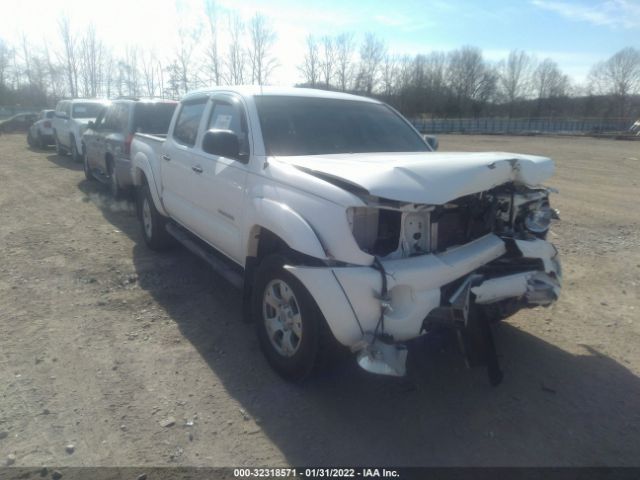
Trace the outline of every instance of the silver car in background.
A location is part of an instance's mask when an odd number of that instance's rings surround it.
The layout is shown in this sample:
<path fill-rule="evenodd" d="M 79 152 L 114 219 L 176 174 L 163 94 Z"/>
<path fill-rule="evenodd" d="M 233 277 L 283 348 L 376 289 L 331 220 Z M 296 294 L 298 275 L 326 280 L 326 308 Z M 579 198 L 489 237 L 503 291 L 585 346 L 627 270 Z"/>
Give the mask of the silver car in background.
<path fill-rule="evenodd" d="M 82 137 L 82 147 L 85 175 L 88 180 L 96 179 L 109 185 L 114 197 L 118 197 L 127 189 L 133 185 L 130 169 L 130 150 L 131 142 L 135 133 L 143 133 L 163 136 L 167 134 L 169 127 L 177 102 L 172 100 L 129 98 L 114 99 L 107 108 L 96 118 L 95 122 L 89 122 L 87 128 Z"/>
<path fill-rule="evenodd" d="M 55 110 L 42 110 L 39 114 L 38 120 L 30 126 L 27 135 L 27 141 L 30 146 L 35 147 L 44 148 L 55 143 L 53 133 L 52 120 L 55 114 Z"/>

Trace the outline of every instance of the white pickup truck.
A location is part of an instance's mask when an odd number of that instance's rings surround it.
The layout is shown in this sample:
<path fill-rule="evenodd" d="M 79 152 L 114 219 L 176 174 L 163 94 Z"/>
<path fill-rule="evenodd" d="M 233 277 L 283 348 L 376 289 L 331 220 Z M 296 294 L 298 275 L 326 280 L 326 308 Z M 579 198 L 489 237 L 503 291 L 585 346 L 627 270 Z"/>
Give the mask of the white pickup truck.
<path fill-rule="evenodd" d="M 270 364 L 285 378 L 297 381 L 309 376 L 331 344 L 349 347 L 363 368 L 374 373 L 404 375 L 408 341 L 448 325 L 458 333 L 466 359 L 478 358 L 487 366 L 492 384 L 501 381 L 489 322 L 508 316 L 523 307 L 548 306 L 558 298 L 562 277 L 557 251 L 545 238 L 555 212 L 549 205 L 549 190 L 541 184 L 555 172 L 552 160 L 544 157 L 507 153 L 436 153 L 414 127 L 392 108 L 376 100 L 338 93 L 293 88 L 223 87 L 189 93 L 176 110 L 166 137 L 136 134 L 132 143 L 132 177 L 138 191 L 138 209 L 144 240 L 153 249 L 162 249 L 175 238 L 213 265 L 225 278 L 244 290 L 245 314 L 255 322 L 262 350 Z"/>

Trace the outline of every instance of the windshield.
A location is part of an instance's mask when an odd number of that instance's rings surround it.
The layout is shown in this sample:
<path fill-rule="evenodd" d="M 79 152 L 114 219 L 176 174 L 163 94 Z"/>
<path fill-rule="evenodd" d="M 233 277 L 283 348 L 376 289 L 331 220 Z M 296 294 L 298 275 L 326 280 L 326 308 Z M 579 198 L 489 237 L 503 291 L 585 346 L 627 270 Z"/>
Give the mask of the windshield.
<path fill-rule="evenodd" d="M 421 137 L 399 115 L 386 105 L 361 101 L 287 96 L 260 96 L 255 98 L 267 155 L 290 156 L 348 153 L 401 152 L 431 151 Z"/>
<path fill-rule="evenodd" d="M 72 110 L 72 118 L 96 118 L 100 112 L 105 106 L 99 103 L 79 103 L 73 105 Z"/>

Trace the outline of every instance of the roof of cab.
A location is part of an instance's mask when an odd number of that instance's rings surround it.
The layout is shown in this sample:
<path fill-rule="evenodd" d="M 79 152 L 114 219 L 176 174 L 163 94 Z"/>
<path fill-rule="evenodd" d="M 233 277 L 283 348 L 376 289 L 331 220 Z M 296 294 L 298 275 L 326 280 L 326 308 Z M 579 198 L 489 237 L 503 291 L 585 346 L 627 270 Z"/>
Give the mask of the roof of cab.
<path fill-rule="evenodd" d="M 241 86 L 222 86 L 199 89 L 188 93 L 181 100 L 188 100 L 188 99 L 219 92 L 224 92 L 235 93 L 244 97 L 273 96 L 292 96 L 318 98 L 335 99 L 381 103 L 377 100 L 373 99 L 340 92 L 306 88 L 247 85 Z"/>

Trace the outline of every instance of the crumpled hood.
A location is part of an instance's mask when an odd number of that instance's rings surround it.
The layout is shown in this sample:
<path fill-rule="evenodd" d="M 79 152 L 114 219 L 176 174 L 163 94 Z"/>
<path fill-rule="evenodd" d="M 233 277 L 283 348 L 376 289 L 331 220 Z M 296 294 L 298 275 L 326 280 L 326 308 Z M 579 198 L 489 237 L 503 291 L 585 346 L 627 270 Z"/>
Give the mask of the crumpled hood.
<path fill-rule="evenodd" d="M 466 195 L 485 191 L 502 184 L 512 182 L 535 186 L 540 184 L 553 175 L 555 168 L 553 161 L 547 157 L 498 152 L 471 153 L 463 152 L 440 153 L 430 152 L 378 153 L 321 155 L 290 157 L 277 157 L 278 161 L 290 164 L 308 173 L 330 181 L 335 180 L 340 183 L 366 190 L 371 195 L 387 199 L 406 202 L 439 205 Z"/>

